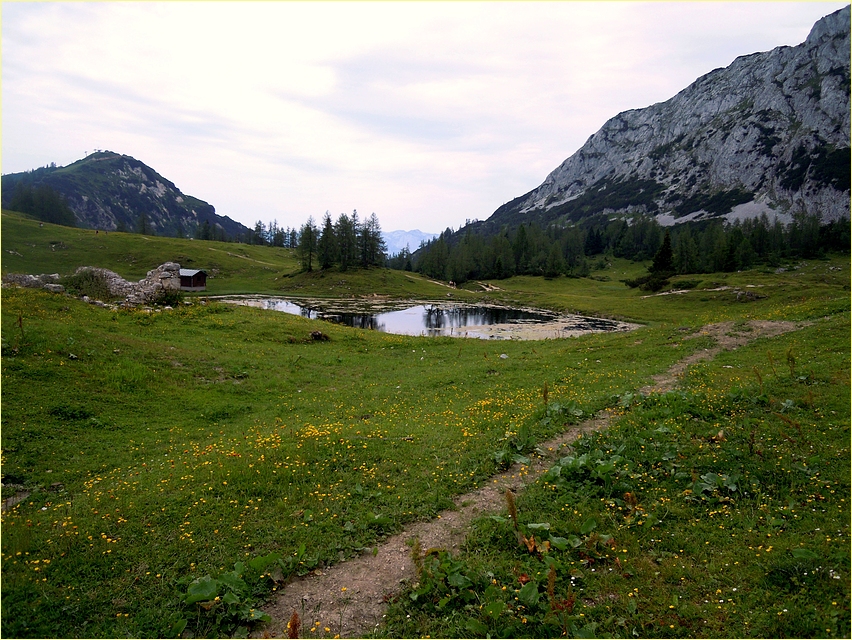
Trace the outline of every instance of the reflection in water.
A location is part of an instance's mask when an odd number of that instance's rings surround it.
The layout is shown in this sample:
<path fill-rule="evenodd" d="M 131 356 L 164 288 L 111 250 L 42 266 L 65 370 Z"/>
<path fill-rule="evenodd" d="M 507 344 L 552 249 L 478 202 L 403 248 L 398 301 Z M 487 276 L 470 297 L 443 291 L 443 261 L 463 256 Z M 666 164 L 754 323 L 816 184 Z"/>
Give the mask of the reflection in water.
<path fill-rule="evenodd" d="M 427 304 L 412 306 L 408 308 L 374 313 L 344 310 L 325 311 L 318 307 L 297 304 L 289 300 L 270 298 L 226 299 L 226 301 L 299 315 L 311 319 L 323 319 L 352 327 L 402 335 L 465 336 L 469 329 L 474 337 L 497 337 L 484 335 L 481 328 L 493 325 L 509 325 L 534 324 L 558 321 L 560 328 L 565 331 L 612 331 L 618 329 L 619 322 L 602 319 L 577 316 L 561 317 L 549 312 L 485 306 Z"/>
<path fill-rule="evenodd" d="M 343 313 L 325 314 L 320 317 L 353 327 L 376 330 L 389 333 L 408 335 L 424 335 L 435 336 L 464 334 L 464 328 L 521 322 L 541 322 L 554 320 L 554 315 L 505 308 L 456 306 L 448 307 L 433 305 L 418 305 L 406 309 L 379 313 Z"/>

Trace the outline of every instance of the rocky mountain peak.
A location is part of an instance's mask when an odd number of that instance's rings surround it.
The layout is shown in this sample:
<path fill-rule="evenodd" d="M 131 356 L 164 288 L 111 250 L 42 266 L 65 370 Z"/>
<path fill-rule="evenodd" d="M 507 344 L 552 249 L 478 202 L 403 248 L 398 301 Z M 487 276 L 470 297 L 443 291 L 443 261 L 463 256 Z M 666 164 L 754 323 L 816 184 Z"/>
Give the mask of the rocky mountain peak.
<path fill-rule="evenodd" d="M 786 219 L 800 211 L 817 214 L 825 221 L 849 218 L 850 156 L 850 11 L 849 6 L 818 21 L 803 44 L 740 57 L 727 67 L 711 71 L 667 101 L 616 115 L 548 176 L 538 188 L 498 209 L 490 222 L 501 224 L 533 220 L 540 222 L 575 221 L 594 214 L 652 214 L 664 223 L 718 216 L 732 217 L 765 213 Z"/>

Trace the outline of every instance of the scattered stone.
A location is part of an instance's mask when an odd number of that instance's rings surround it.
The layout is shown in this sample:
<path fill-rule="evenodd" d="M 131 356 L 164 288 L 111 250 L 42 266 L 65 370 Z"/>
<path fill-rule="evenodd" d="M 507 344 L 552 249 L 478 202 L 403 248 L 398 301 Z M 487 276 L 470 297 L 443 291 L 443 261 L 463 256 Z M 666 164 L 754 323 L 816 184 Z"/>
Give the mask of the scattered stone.
<path fill-rule="evenodd" d="M 31 495 L 30 491 L 23 490 L 17 493 L 13 496 L 2 501 L 2 511 L 6 512 L 5 511 L 15 505 L 24 500 Z"/>
<path fill-rule="evenodd" d="M 760 295 L 749 291 L 743 292 L 745 291 L 737 290 L 736 293 L 736 299 L 739 303 L 740 301 L 747 302 L 755 301 L 757 300 L 766 298 L 766 296 Z"/>
<path fill-rule="evenodd" d="M 56 284 L 59 279 L 59 274 L 42 274 L 38 275 L 18 274 L 11 273 L 4 276 L 2 280 L 4 284 L 12 284 L 27 288 L 41 288 L 48 284 Z"/>
<path fill-rule="evenodd" d="M 172 262 L 167 262 L 148 272 L 145 278 L 135 283 L 129 282 L 111 270 L 95 267 L 79 267 L 74 274 L 86 271 L 90 271 L 102 277 L 106 283 L 111 296 L 125 298 L 125 305 L 130 307 L 153 302 L 163 291 L 180 290 L 180 264 Z M 63 293 L 66 289 L 58 283 L 59 274 L 30 275 L 26 274 L 7 274 L 3 279 L 3 284 L 11 284 L 29 288 L 44 288 L 54 293 Z M 83 301 L 101 305 L 100 301 L 93 301 L 87 296 L 82 296 Z"/>

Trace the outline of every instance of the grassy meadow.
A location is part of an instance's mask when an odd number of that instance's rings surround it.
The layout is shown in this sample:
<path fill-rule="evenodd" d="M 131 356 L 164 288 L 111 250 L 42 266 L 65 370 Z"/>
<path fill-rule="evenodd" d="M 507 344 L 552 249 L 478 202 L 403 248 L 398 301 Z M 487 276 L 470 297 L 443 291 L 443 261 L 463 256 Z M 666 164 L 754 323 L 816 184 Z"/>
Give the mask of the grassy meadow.
<path fill-rule="evenodd" d="M 208 274 L 206 296 L 252 293 L 334 297 L 357 296 L 377 292 L 397 297 L 421 296 L 435 298 L 446 297 L 447 287 L 434 284 L 417 274 L 383 270 L 301 274 L 295 252 L 285 248 L 161 237 L 115 232 L 106 233 L 41 223 L 21 214 L 2 211 L 2 273 L 57 273 L 70 276 L 78 266 L 93 266 L 110 269 L 129 281 L 136 281 L 144 277 L 148 271 L 167 261 L 177 262 L 184 268 L 205 270 Z"/>
<path fill-rule="evenodd" d="M 517 497 L 515 508 L 477 522 L 460 557 L 435 552 L 423 558 L 420 580 L 397 599 L 380 634 L 387 637 L 698 636 L 710 637 L 849 636 L 849 258 L 792 264 L 790 270 L 696 276 L 688 294 L 648 297 L 619 283 L 645 267 L 617 260 L 586 279 L 517 278 L 493 283 L 497 291 L 453 291 L 454 296 L 610 316 L 643 323 L 637 332 L 534 342 L 405 337 L 354 329 L 280 313 L 214 303 L 196 295 L 172 310 L 108 310 L 40 290 L 2 289 L 2 498 L 30 492 L 2 515 L 2 634 L 7 637 L 205 637 L 244 634 L 264 621 L 256 607 L 292 577 L 370 550 L 386 536 L 452 506 L 451 498 L 489 481 L 506 446 L 524 449 L 564 430 L 566 423 L 614 406 L 620 415 L 608 432 L 587 436 L 537 484 Z M 216 271 L 207 294 L 257 293 L 321 296 L 384 294 L 446 300 L 448 289 L 415 275 L 385 270 L 300 275 L 288 250 L 53 227 L 2 212 L 2 272 L 70 274 L 79 264 L 110 268 L 133 280 L 165 261 Z M 690 368 L 679 391 L 641 399 L 635 391 L 685 356 L 711 346 L 710 338 L 683 339 L 705 323 L 754 319 L 807 321 L 810 326 L 778 338 L 764 339 Z M 764 297 L 739 303 L 730 287 L 747 287 Z M 516 530 L 539 545 L 520 545 Z M 320 329 L 329 340 L 310 339 Z"/>
<path fill-rule="evenodd" d="M 713 363 L 693 367 L 679 390 L 643 398 L 625 396 L 619 404 L 619 419 L 609 430 L 583 437 L 576 446 L 501 514 L 477 521 L 462 553 L 452 558 L 442 551 L 424 557 L 418 582 L 393 603 L 385 637 L 659 637 L 780 638 L 849 637 L 849 355 L 837 349 L 838 340 L 848 339 L 848 319 L 832 318 L 793 334 L 720 355 Z"/>

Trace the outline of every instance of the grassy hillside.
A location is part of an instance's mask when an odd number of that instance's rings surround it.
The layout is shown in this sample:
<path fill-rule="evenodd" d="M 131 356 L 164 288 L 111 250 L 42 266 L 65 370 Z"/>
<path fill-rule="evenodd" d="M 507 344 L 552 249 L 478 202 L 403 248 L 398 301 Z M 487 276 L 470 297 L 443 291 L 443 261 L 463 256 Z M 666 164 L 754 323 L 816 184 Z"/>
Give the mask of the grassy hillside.
<path fill-rule="evenodd" d="M 44 167 L 31 171 L 2 175 L 2 206 L 33 214 L 41 220 L 63 223 L 62 215 L 70 213 L 80 226 L 95 229 L 148 229 L 159 235 L 178 236 L 181 231 L 188 236 L 195 236 L 197 231 L 208 231 L 206 238 L 228 238 L 249 237 L 250 229 L 226 216 L 217 215 L 213 206 L 197 198 L 183 193 L 169 180 L 135 158 L 108 151 L 98 151 L 64 167 Z M 32 191 L 44 193 L 45 189 L 54 194 L 61 194 L 61 201 L 74 211 L 61 212 L 55 203 L 40 202 Z"/>
<path fill-rule="evenodd" d="M 611 266 L 593 273 L 591 278 L 569 279 L 562 277 L 553 280 L 524 276 L 492 282 L 502 290 L 489 294 L 491 298 L 513 304 L 542 306 L 562 311 L 615 317 L 644 323 L 657 322 L 700 324 L 745 318 L 797 319 L 810 316 L 822 307 L 827 313 L 849 301 L 848 256 L 822 260 L 797 260 L 786 265 L 779 272 L 774 268 L 760 268 L 734 273 L 697 274 L 673 278 L 672 288 L 683 293 L 652 295 L 638 289 L 628 289 L 621 280 L 632 278 L 645 271 L 646 265 L 622 260 L 614 260 Z M 803 283 L 807 283 L 807 295 L 803 295 Z"/>
<path fill-rule="evenodd" d="M 365 295 L 378 292 L 399 297 L 420 296 L 433 298 L 446 296 L 447 288 L 432 284 L 418 275 L 384 270 L 300 274 L 298 261 L 293 250 L 284 248 L 150 236 L 117 232 L 107 233 L 40 223 L 15 212 L 2 211 L 2 273 L 56 273 L 69 276 L 78 266 L 95 266 L 109 269 L 132 281 L 143 278 L 148 271 L 167 261 L 175 261 L 185 268 L 203 269 L 209 273 L 206 295 L 257 293 L 342 297 L 352 295 Z"/>
<path fill-rule="evenodd" d="M 169 312 L 111 311 L 40 290 L 2 289 L 2 498 L 22 498 L 2 513 L 3 631 L 7 637 L 103 637 L 243 634 L 263 617 L 255 607 L 290 578 L 369 550 L 382 538 L 451 505 L 451 498 L 491 480 L 500 450 L 526 449 L 604 407 L 618 407 L 621 417 L 607 433 L 578 442 L 576 452 L 620 457 L 611 468 L 563 472 L 517 498 L 523 531 L 557 539 L 552 554 L 523 551 L 508 520 L 485 518 L 473 528 L 466 554 L 451 562 L 443 555 L 416 600 L 408 593 L 390 614 L 383 636 L 522 636 L 603 634 L 661 636 L 843 636 L 849 633 L 849 258 L 801 263 L 780 274 L 757 271 L 703 277 L 689 294 L 645 298 L 617 281 L 639 265 L 618 262 L 587 280 L 518 278 L 494 283 L 501 290 L 466 294 L 401 272 L 298 275 L 291 253 L 277 249 L 45 227 L 3 212 L 3 271 L 70 273 L 79 264 L 97 264 L 134 279 L 167 259 L 210 270 L 214 256 L 220 270 L 209 293 L 253 292 L 317 294 L 347 285 L 355 293 L 478 297 L 630 318 L 646 325 L 635 332 L 536 342 L 407 337 L 358 330 L 284 314 L 198 301 Z M 639 401 L 636 391 L 686 356 L 711 347 L 710 338 L 682 339 L 705 323 L 722 320 L 805 320 L 809 326 L 690 367 L 682 392 Z M 594 533 L 612 537 L 617 546 L 599 546 Z M 548 590 L 550 564 L 555 567 L 554 600 Z M 763 296 L 747 302 L 734 287 Z M 517 582 L 524 573 L 535 588 Z M 317 329 L 329 340 L 310 339 Z"/>

